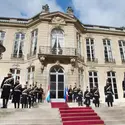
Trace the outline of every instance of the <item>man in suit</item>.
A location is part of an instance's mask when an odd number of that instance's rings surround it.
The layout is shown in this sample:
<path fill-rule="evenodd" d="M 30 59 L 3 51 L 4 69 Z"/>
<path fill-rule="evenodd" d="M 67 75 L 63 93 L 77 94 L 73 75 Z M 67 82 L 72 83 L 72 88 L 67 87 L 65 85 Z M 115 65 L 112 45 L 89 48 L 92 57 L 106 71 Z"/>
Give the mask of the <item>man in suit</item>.
<path fill-rule="evenodd" d="M 8 76 L 3 79 L 1 86 L 2 92 L 1 97 L 3 100 L 3 107 L 1 108 L 7 108 L 8 101 L 10 96 L 10 90 L 13 89 L 14 83 L 14 78 L 13 78 L 11 73 L 8 73 Z"/>

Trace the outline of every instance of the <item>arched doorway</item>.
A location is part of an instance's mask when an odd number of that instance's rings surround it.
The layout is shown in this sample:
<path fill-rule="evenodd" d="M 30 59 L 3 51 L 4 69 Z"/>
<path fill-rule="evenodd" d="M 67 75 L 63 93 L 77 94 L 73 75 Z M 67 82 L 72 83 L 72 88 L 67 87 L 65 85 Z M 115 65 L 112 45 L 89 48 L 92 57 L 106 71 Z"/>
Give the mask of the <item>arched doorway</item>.
<path fill-rule="evenodd" d="M 62 67 L 58 66 L 55 66 L 51 68 L 50 71 L 50 99 L 64 99 L 64 72 Z"/>

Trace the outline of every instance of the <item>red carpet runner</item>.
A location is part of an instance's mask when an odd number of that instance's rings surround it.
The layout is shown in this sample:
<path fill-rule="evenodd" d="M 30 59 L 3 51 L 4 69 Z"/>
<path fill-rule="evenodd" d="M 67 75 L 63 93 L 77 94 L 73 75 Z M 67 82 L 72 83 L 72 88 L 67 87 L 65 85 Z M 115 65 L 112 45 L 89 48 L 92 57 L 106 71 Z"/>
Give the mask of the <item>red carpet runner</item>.
<path fill-rule="evenodd" d="M 83 107 L 77 107 L 69 108 L 67 104 L 68 103 L 53 103 L 55 102 L 51 103 L 52 108 L 59 108 L 60 114 L 62 119 L 63 125 L 104 125 L 104 121 L 102 121 L 100 117 L 96 114 L 98 113 L 95 113 L 93 109 L 88 107 L 89 108 Z"/>

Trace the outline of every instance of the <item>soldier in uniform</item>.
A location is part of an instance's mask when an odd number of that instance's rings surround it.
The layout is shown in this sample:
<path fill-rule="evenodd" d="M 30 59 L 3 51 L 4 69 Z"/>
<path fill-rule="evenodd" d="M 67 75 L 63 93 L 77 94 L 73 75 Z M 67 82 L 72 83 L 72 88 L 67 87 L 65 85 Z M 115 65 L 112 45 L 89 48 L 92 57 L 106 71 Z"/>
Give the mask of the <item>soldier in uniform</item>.
<path fill-rule="evenodd" d="M 17 108 L 21 107 L 20 106 L 20 100 L 22 92 L 22 85 L 18 82 L 20 81 L 16 81 L 14 86 L 13 93 L 13 101 L 12 102 L 14 103 L 14 107 Z M 17 105 L 16 106 L 16 104 L 17 104 Z"/>
<path fill-rule="evenodd" d="M 3 79 L 1 86 L 2 92 L 1 97 L 3 100 L 3 107 L 1 108 L 7 108 L 8 101 L 10 96 L 10 90 L 13 89 L 14 83 L 14 78 L 13 78 L 11 73 L 8 73 L 8 76 Z"/>
<path fill-rule="evenodd" d="M 85 102 L 84 103 L 86 106 L 87 107 L 91 106 L 90 105 L 91 94 L 88 89 L 88 86 L 85 92 L 84 91 L 84 96 Z"/>
<path fill-rule="evenodd" d="M 78 103 L 78 106 L 83 106 L 83 100 L 82 102 L 83 97 L 83 93 L 81 89 L 81 86 L 79 86 L 78 91 L 78 95 L 77 99 Z"/>
<path fill-rule="evenodd" d="M 38 103 L 41 102 L 42 102 L 42 97 L 44 90 L 43 92 L 42 84 L 40 84 L 40 88 L 38 88 Z"/>
<path fill-rule="evenodd" d="M 75 85 L 73 89 L 73 97 L 74 103 L 76 100 L 77 95 L 78 89 L 77 91 L 76 82 Z"/>
<path fill-rule="evenodd" d="M 25 86 L 22 90 L 22 96 L 21 100 L 22 108 L 28 108 L 28 89 L 26 84 Z"/>
<path fill-rule="evenodd" d="M 95 86 L 93 89 L 93 94 L 92 92 L 93 96 L 93 102 L 95 105 L 95 107 L 99 107 L 100 101 L 99 100 L 100 96 L 98 88 Z"/>
<path fill-rule="evenodd" d="M 108 79 L 106 85 L 104 88 L 105 96 L 106 96 L 105 100 L 107 103 L 109 108 L 110 106 L 113 107 L 113 103 L 114 99 L 113 101 L 113 95 L 112 86 L 109 82 Z"/>
<path fill-rule="evenodd" d="M 68 90 L 68 101 L 71 102 L 72 102 L 72 96 L 73 92 L 71 84 Z"/>

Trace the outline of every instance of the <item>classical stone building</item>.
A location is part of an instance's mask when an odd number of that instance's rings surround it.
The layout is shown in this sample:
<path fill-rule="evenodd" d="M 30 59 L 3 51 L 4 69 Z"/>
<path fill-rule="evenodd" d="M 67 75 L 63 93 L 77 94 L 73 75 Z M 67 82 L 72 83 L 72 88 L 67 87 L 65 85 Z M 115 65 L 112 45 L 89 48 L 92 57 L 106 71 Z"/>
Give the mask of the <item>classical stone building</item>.
<path fill-rule="evenodd" d="M 92 25 L 87 25 L 82 23 L 74 16 L 72 8 L 68 7 L 66 13 L 58 12 L 49 12 L 48 4 L 42 7 L 42 12 L 33 17 L 29 19 L 11 18 L 0 18 L 0 41 L 6 48 L 6 52 L 2 54 L 2 58 L 0 61 L 0 83 L 10 70 L 13 74 L 15 79 L 20 75 L 20 82 L 24 85 L 27 81 L 29 85 L 37 82 L 38 84 L 42 84 L 45 91 L 45 93 L 50 85 L 50 92 L 51 98 L 56 99 L 64 99 L 64 88 L 70 85 L 74 86 L 74 82 L 75 83 L 82 86 L 83 92 L 88 85 L 91 90 L 95 84 L 99 89 L 102 102 L 105 99 L 104 94 L 104 87 L 106 83 L 106 79 L 109 78 L 112 84 L 115 99 L 119 101 L 120 100 L 124 100 L 123 94 L 122 83 L 124 77 L 125 67 L 125 31 L 124 27 L 112 27 Z"/>

